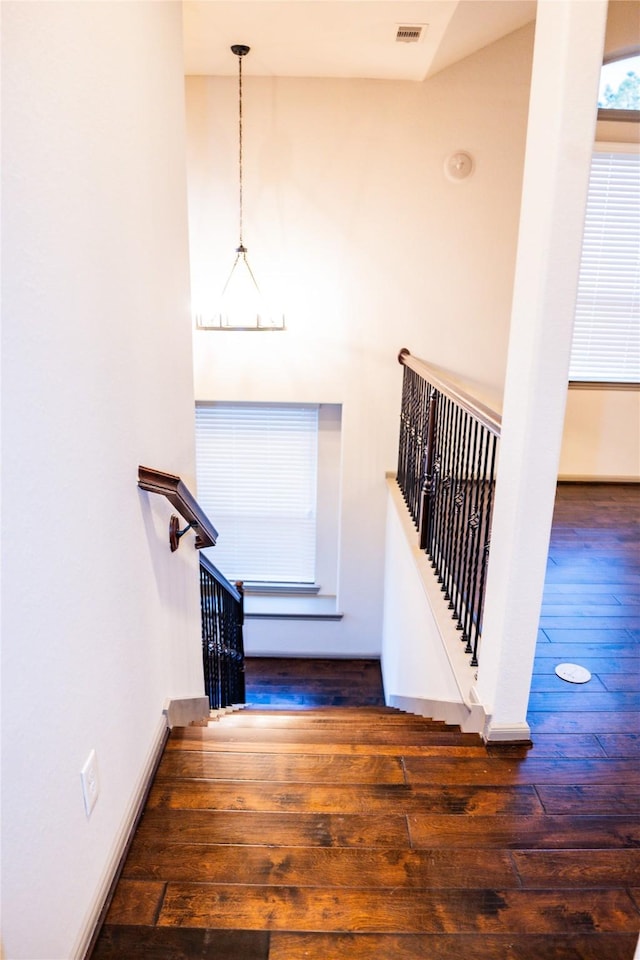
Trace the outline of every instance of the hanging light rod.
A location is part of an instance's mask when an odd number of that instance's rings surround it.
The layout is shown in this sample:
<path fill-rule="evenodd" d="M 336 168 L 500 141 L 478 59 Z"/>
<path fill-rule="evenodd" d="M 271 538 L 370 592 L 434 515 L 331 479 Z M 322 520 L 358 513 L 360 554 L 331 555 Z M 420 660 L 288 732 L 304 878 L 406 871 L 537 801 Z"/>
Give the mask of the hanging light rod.
<path fill-rule="evenodd" d="M 242 59 L 250 52 L 250 46 L 243 44 L 235 44 L 230 47 L 232 53 L 238 57 L 238 187 L 239 215 L 238 244 L 235 249 L 235 258 L 220 299 L 220 306 L 212 325 L 197 323 L 210 329 L 247 330 L 263 330 L 284 329 L 284 316 L 272 314 L 267 307 L 247 258 L 247 249 L 244 244 L 243 229 L 243 172 L 244 168 L 243 143 L 243 106 Z"/>
<path fill-rule="evenodd" d="M 243 243 L 243 118 L 242 73 L 242 58 L 250 52 L 250 47 L 243 44 L 233 44 L 230 49 L 238 58 L 238 158 L 239 180 L 239 243 L 236 249 L 236 259 L 230 275 L 223 291 L 223 296 L 233 276 L 233 273 L 240 256 L 242 256 L 251 279 L 258 291 L 258 287 L 253 274 L 246 258 L 246 249 Z"/>

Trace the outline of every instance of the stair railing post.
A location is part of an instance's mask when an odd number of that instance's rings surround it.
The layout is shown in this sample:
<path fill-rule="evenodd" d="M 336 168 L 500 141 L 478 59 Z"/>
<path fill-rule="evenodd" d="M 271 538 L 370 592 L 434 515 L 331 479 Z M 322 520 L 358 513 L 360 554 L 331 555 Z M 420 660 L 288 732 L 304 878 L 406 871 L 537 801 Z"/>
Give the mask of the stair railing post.
<path fill-rule="evenodd" d="M 418 525 L 420 541 L 420 549 L 425 551 L 429 542 L 433 509 L 433 475 L 434 445 L 437 410 L 437 390 L 430 386 L 428 403 L 427 426 L 427 431 L 424 455 L 423 478 L 421 492 L 420 512 Z"/>

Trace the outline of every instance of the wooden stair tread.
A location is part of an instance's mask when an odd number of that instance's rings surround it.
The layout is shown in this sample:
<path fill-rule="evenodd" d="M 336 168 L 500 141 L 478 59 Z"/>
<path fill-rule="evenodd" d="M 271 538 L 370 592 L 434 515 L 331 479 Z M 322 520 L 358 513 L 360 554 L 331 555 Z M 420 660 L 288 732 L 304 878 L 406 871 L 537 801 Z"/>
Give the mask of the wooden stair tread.
<path fill-rule="evenodd" d="M 263 709 L 248 703 L 241 709 L 226 714 L 220 718 L 226 721 L 245 723 L 266 723 L 270 721 L 276 723 L 281 719 L 298 723 L 331 722 L 338 723 L 347 718 L 364 722 L 396 722 L 403 723 L 410 721 L 419 724 L 423 723 L 429 725 L 433 723 L 440 725 L 443 721 L 435 721 L 428 718 L 389 707 L 370 707 L 362 706 L 352 707 L 326 706 L 319 708 L 289 709 L 274 707 Z"/>
<path fill-rule="evenodd" d="M 414 888 L 437 887 L 476 888 L 496 887 L 518 889 L 520 882 L 510 856 L 505 851 L 465 849 L 453 851 L 386 848 L 359 848 L 227 845 L 223 846 L 189 843 L 168 843 L 164 840 L 145 841 L 135 840 L 123 874 L 130 879 L 149 880 L 195 881 L 205 883 L 224 883 L 231 875 L 236 883 L 287 886 L 358 887 L 377 888 L 404 886 Z M 640 865 L 634 876 L 640 878 Z"/>
<path fill-rule="evenodd" d="M 546 889 L 552 873 L 555 885 L 597 888 L 608 882 L 640 885 L 640 849 L 505 850 L 471 847 L 448 849 L 437 848 L 313 847 L 227 844 L 219 845 L 178 841 L 169 843 L 166 838 L 144 839 L 138 837 L 134 841 L 122 875 L 130 879 L 224 883 L 231 874 L 235 882 L 245 884 L 377 888 L 404 886 L 415 888 L 539 888 Z"/>
<path fill-rule="evenodd" d="M 413 730 L 377 729 L 373 732 L 367 729 L 345 729 L 342 725 L 333 731 L 319 728 L 248 728 L 244 729 L 212 725 L 202 727 L 174 728 L 171 733 L 170 742 L 172 747 L 179 743 L 195 743 L 202 744 L 202 749 L 207 749 L 206 743 L 214 744 L 219 743 L 243 741 L 247 743 L 290 744 L 308 743 L 315 744 L 352 744 L 358 748 L 376 748 L 396 745 L 400 748 L 411 745 L 453 745 L 484 746 L 480 737 L 475 734 L 462 733 L 457 729 Z"/>
<path fill-rule="evenodd" d="M 399 757 L 361 755 L 351 756 L 328 754 L 274 754 L 246 753 L 241 755 L 195 753 L 191 751 L 172 751 L 166 753 L 158 769 L 158 778 L 189 778 L 233 780 L 260 780 L 311 783 L 405 784 L 403 763 Z"/>
<path fill-rule="evenodd" d="M 487 756 L 492 752 L 475 737 L 468 743 L 451 734 L 435 735 L 436 743 L 423 741 L 419 744 L 377 743 L 366 744 L 355 742 L 338 743 L 333 740 L 323 740 L 315 742 L 292 740 L 286 741 L 281 738 L 267 741 L 258 739 L 248 740 L 242 736 L 203 740 L 199 739 L 181 739 L 178 734 L 171 737 L 167 743 L 166 752 L 190 751 L 203 754 L 235 753 L 296 754 L 337 755 L 356 756 L 362 754 L 380 756 L 436 756 L 444 754 L 451 757 L 466 756 Z M 516 756 L 524 755 L 528 748 L 519 748 Z"/>
<path fill-rule="evenodd" d="M 418 814 L 424 809 L 430 810 L 426 816 L 456 814 L 507 814 L 523 816 L 542 814 L 543 810 L 533 786 L 491 787 L 460 786 L 444 789 L 439 786 L 411 787 L 407 785 L 294 783 L 289 782 L 245 781 L 157 780 L 149 794 L 148 809 L 279 812 L 331 814 L 392 814 L 400 808 L 405 815 Z"/>
<path fill-rule="evenodd" d="M 272 933 L 270 941 L 269 960 L 460 960 L 464 958 L 475 960 L 541 960 L 632 960 L 636 941 L 635 934 L 613 934 L 601 935 L 597 933 L 553 935 L 518 934 L 516 954 L 513 934 L 483 934 L 482 938 L 474 934 L 364 934 Z"/>
<path fill-rule="evenodd" d="M 330 847 L 378 847 L 409 848 L 409 836 L 406 816 L 402 813 L 381 814 L 377 813 L 353 814 L 341 812 L 334 815 L 321 813 L 303 812 L 293 815 L 289 812 L 244 810 L 174 809 L 165 807 L 147 807 L 136 834 L 143 842 L 164 840 L 168 843 L 181 841 L 193 843 L 259 845 L 267 839 L 273 846 Z"/>
<path fill-rule="evenodd" d="M 414 933 L 516 933 L 525 928 L 528 933 L 563 934 L 569 921 L 585 930 L 637 933 L 638 913 L 625 889 L 589 890 L 566 889 L 563 894 L 564 910 L 555 910 L 556 896 L 553 891 L 513 889 L 389 888 L 383 891 L 359 888 L 340 889 L 339 894 L 332 888 L 178 882 L 159 883 L 123 879 L 107 916 L 107 923 L 131 922 L 131 902 L 145 901 L 148 911 L 157 911 L 157 925 L 199 927 L 211 929 L 273 930 L 307 932 Z"/>

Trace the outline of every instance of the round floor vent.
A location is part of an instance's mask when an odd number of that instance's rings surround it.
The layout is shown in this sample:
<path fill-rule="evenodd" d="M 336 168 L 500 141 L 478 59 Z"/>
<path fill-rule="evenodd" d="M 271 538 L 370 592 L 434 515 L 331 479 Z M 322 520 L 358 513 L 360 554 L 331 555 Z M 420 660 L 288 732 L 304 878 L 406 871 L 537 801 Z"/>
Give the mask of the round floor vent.
<path fill-rule="evenodd" d="M 570 663 L 561 663 L 554 669 L 557 676 L 566 681 L 572 683 L 587 683 L 591 678 L 591 673 L 586 668 L 576 664 Z"/>

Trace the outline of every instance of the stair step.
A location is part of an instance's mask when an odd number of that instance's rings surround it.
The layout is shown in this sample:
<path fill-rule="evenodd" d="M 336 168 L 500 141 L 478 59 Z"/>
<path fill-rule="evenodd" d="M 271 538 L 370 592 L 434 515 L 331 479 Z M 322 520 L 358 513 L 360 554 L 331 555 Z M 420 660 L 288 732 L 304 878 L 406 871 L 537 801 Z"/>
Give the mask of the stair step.
<path fill-rule="evenodd" d="M 490 749 L 485 746 L 477 735 L 456 733 L 431 733 L 428 739 L 423 737 L 420 743 L 369 743 L 349 742 L 337 743 L 335 739 L 310 742 L 308 738 L 284 739 L 280 736 L 268 739 L 248 738 L 242 734 L 205 739 L 182 736 L 181 730 L 174 728 L 167 744 L 167 751 L 190 751 L 202 753 L 243 752 L 274 754 L 313 754 L 397 756 L 437 756 L 442 754 L 459 757 L 464 756 L 486 756 Z M 519 756 L 526 756 L 526 748 L 520 748 Z"/>
<path fill-rule="evenodd" d="M 416 828 L 420 836 L 431 827 L 433 816 L 460 821 L 460 814 L 473 813 L 475 818 L 503 816 L 518 817 L 536 816 L 542 808 L 531 785 L 483 785 L 451 782 L 446 786 L 387 784 L 308 783 L 249 780 L 241 781 L 187 779 L 179 780 L 157 779 L 150 792 L 147 805 L 148 810 L 186 810 L 296 814 L 305 813 L 337 816 L 352 815 L 395 815 L 399 810 L 416 817 Z M 439 845 L 421 842 L 420 846 Z"/>
<path fill-rule="evenodd" d="M 329 717 L 344 714 L 354 716 L 367 715 L 385 717 L 411 717 L 415 714 L 408 713 L 404 710 L 400 710 L 396 707 L 376 706 L 322 706 L 310 707 L 304 711 L 304 715 Z M 270 709 L 268 707 L 256 706 L 251 703 L 246 703 L 241 715 L 246 716 L 252 713 L 289 714 L 292 712 L 284 707 L 274 707 Z"/>
<path fill-rule="evenodd" d="M 325 708 L 320 711 L 266 711 L 248 710 L 216 718 L 203 727 L 191 727 L 181 735 L 174 729 L 174 735 L 186 740 L 221 742 L 241 741 L 245 743 L 292 744 L 298 742 L 310 744 L 370 745 L 445 746 L 482 746 L 481 738 L 477 734 L 463 733 L 458 726 L 398 711 L 384 712 L 361 712 L 358 707 L 348 711 Z"/>
<path fill-rule="evenodd" d="M 305 752 L 332 752 L 324 749 L 334 744 L 338 753 L 360 753 L 403 754 L 410 748 L 416 748 L 416 752 L 425 747 L 482 746 L 478 736 L 462 734 L 456 731 L 421 733 L 413 735 L 396 732 L 386 733 L 380 732 L 374 736 L 367 736 L 366 732 L 362 731 L 355 735 L 347 733 L 308 732 L 303 738 L 298 731 L 281 731 L 266 740 L 260 735 L 234 737 L 213 734 L 205 727 L 201 738 L 191 736 L 183 739 L 201 743 L 203 751 L 218 749 L 217 744 L 244 742 L 249 750 L 256 746 L 255 752 L 260 752 L 259 745 L 265 744 L 274 746 L 282 744 L 286 753 L 289 746 L 305 742 Z"/>
<path fill-rule="evenodd" d="M 481 849 L 431 850 L 413 850 L 397 848 L 368 848 L 310 847 L 230 844 L 217 848 L 213 857 L 209 846 L 182 842 L 168 844 L 162 839 L 141 840 L 136 837 L 127 862 L 125 876 L 131 879 L 150 880 L 159 874 L 169 881 L 191 881 L 205 883 L 226 883 L 230 876 L 238 884 L 265 883 L 276 886 L 298 885 L 305 886 L 386 888 L 400 886 L 415 888 L 427 887 L 468 888 L 488 886 L 503 889 L 520 887 L 507 851 Z"/>
<path fill-rule="evenodd" d="M 348 721 L 349 725 L 359 728 L 370 727 L 374 728 L 399 726 L 403 728 L 428 729 L 459 729 L 456 725 L 390 708 L 371 710 L 364 708 L 353 708 L 349 709 L 325 707 L 321 709 L 290 710 L 286 709 L 273 709 L 261 710 L 254 708 L 248 708 L 233 714 L 220 716 L 211 722 L 223 722 L 227 725 L 268 727 L 284 726 L 294 726 L 299 729 L 312 726 L 330 726 L 339 727 Z"/>
<path fill-rule="evenodd" d="M 168 748 L 174 750 L 179 742 L 188 750 L 201 749 L 205 752 L 219 749 L 218 744 L 244 744 L 250 753 L 257 744 L 256 753 L 276 753 L 280 744 L 286 753 L 331 753 L 333 744 L 336 753 L 378 753 L 398 755 L 409 750 L 426 747 L 433 749 L 440 747 L 480 748 L 487 753 L 478 734 L 462 733 L 460 727 L 405 713 L 389 707 L 368 711 L 325 708 L 319 711 L 270 711 L 247 710 L 220 716 L 206 725 L 173 729 Z"/>
<path fill-rule="evenodd" d="M 288 754 L 278 755 L 247 753 L 242 755 L 226 754 L 197 755 L 187 751 L 166 752 L 158 769 L 157 778 L 194 778 L 210 780 L 259 780 L 282 781 L 300 783 L 401 784 L 405 782 L 403 766 L 400 757 L 361 755 L 357 756 Z"/>

